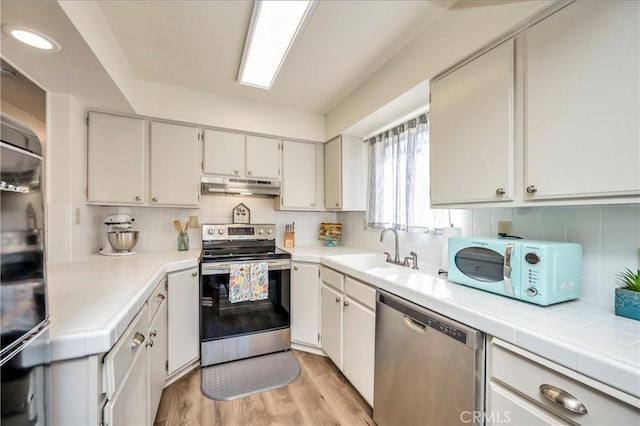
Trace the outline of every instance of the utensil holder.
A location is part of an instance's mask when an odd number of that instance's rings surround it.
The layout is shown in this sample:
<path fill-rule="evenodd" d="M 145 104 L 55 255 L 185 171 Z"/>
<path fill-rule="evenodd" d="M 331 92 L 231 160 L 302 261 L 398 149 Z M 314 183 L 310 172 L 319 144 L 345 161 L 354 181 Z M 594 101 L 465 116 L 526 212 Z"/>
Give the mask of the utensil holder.
<path fill-rule="evenodd" d="M 284 247 L 286 248 L 290 248 L 294 247 L 294 243 L 295 237 L 294 239 L 295 233 L 293 232 L 285 232 L 284 237 Z"/>
<path fill-rule="evenodd" d="M 185 251 L 189 249 L 189 237 L 188 233 L 184 232 L 180 232 L 178 235 L 177 242 L 178 251 Z"/>

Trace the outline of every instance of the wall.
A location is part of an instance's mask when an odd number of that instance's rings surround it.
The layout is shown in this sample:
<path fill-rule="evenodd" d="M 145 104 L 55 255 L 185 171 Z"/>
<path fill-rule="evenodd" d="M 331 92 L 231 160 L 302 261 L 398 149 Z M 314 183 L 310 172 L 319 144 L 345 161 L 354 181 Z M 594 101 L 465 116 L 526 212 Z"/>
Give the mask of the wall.
<path fill-rule="evenodd" d="M 485 45 L 493 39 L 507 32 L 519 22 L 551 3 L 547 1 L 519 1 L 498 2 L 491 0 L 462 0 L 455 4 L 370 77 L 330 111 L 326 114 L 326 134 L 327 140 L 344 131 L 383 106 L 402 95 L 425 80 L 429 80 L 442 71 Z M 424 104 L 428 104 L 428 99 L 425 95 Z M 397 117 L 389 117 L 390 121 Z"/>
<path fill-rule="evenodd" d="M 66 94 L 48 93 L 47 100 L 47 149 L 45 157 L 46 170 L 47 234 L 47 262 L 52 263 L 66 262 L 81 259 L 97 251 L 97 236 L 101 218 L 100 207 L 85 205 L 86 171 L 86 138 L 85 109 L 74 97 Z"/>
<path fill-rule="evenodd" d="M 613 307 L 613 288 L 615 288 L 615 273 L 627 266 L 632 270 L 638 267 L 638 251 L 640 247 L 640 205 L 608 205 L 606 206 L 591 206 L 511 208 L 495 208 L 460 210 L 459 218 L 453 225 L 462 227 L 464 236 L 490 237 L 497 235 L 497 222 L 501 220 L 512 220 L 512 233 L 526 238 L 576 242 L 583 245 L 583 268 L 584 290 L 583 298 Z M 380 253 L 386 250 L 393 253 L 393 239 L 391 235 L 386 235 L 384 244 L 379 243 L 380 229 L 363 230 L 364 213 L 340 213 L 337 220 L 344 224 L 343 244 Z M 400 256 L 404 257 L 412 250 L 417 252 L 419 261 L 436 266 L 440 266 L 442 236 L 430 234 L 411 234 L 400 232 Z"/>
<path fill-rule="evenodd" d="M 320 222 L 336 222 L 336 212 L 283 212 L 273 210 L 273 198 L 261 198 L 215 195 L 206 195 L 201 198 L 199 209 L 182 209 L 147 207 L 105 207 L 101 208 L 101 214 L 124 213 L 131 214 L 135 219 L 133 229 L 140 231 L 139 241 L 134 250 L 174 250 L 177 246 L 177 233 L 173 224 L 173 220 L 181 220 L 183 227 L 189 215 L 198 215 L 200 223 L 231 223 L 232 209 L 240 203 L 244 203 L 251 211 L 251 223 L 276 223 L 276 245 L 283 247 L 284 225 L 295 221 L 296 227 L 295 245 L 321 245 L 317 237 Z M 200 248 L 202 238 L 200 228 L 189 230 L 190 248 Z M 106 227 L 102 226 L 99 235 L 95 234 L 101 247 L 107 244 L 106 233 Z"/>

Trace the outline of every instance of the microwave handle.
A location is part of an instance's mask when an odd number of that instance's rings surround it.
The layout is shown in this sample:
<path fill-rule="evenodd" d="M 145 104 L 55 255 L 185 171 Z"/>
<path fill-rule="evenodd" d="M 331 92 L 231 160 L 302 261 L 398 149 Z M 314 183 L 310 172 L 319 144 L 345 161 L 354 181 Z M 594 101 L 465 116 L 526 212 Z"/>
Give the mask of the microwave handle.
<path fill-rule="evenodd" d="M 503 275 L 505 290 L 506 295 L 512 297 L 514 296 L 512 284 L 511 273 L 512 269 L 511 265 L 511 261 L 514 247 L 514 244 L 508 243 L 505 250 L 503 268 Z"/>

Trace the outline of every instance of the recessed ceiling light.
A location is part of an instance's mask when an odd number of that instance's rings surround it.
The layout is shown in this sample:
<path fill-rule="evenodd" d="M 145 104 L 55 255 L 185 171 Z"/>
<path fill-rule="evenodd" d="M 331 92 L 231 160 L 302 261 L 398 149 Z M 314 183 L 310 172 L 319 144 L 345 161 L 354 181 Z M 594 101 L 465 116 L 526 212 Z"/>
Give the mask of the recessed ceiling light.
<path fill-rule="evenodd" d="M 267 1 L 257 0 L 254 5 L 251 21 L 240 68 L 238 80 L 242 84 L 266 89 L 270 89 L 286 57 L 311 15 L 316 5 L 316 0 L 287 0 L 281 1 L 271 0 Z"/>
<path fill-rule="evenodd" d="M 54 40 L 43 34 L 27 28 L 15 25 L 4 25 L 2 26 L 4 33 L 17 40 L 32 47 L 51 52 L 57 52 L 61 51 L 60 45 Z"/>

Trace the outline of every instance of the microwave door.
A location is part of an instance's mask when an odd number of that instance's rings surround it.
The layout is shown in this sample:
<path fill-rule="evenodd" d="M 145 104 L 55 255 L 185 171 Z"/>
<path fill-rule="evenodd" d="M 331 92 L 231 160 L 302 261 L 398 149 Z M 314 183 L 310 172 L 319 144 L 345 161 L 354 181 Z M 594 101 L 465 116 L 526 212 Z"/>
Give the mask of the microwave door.
<path fill-rule="evenodd" d="M 455 255 L 454 259 L 457 269 L 466 276 L 480 283 L 502 283 L 504 278 L 504 266 L 505 262 L 502 254 L 490 249 L 482 247 L 468 247 L 458 251 Z"/>

